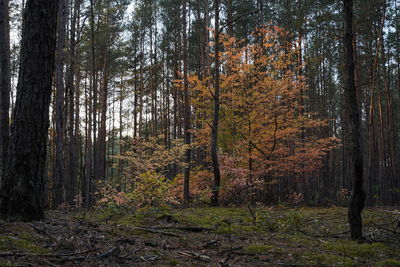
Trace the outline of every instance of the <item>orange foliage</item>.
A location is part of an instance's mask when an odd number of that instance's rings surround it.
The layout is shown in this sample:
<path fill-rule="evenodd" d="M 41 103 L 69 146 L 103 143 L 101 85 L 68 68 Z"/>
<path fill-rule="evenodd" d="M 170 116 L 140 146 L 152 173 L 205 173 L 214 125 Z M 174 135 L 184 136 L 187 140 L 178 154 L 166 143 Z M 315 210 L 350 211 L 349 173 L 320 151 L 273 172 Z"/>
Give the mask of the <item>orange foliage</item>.
<path fill-rule="evenodd" d="M 231 195 L 242 188 L 252 188 L 259 185 L 263 177 L 285 177 L 289 174 L 304 177 L 320 168 L 322 163 L 322 158 L 332 149 L 336 146 L 336 140 L 332 138 L 318 138 L 316 129 L 327 127 L 327 121 L 318 120 L 316 114 L 307 113 L 305 106 L 308 87 L 304 77 L 300 74 L 302 66 L 298 66 L 299 51 L 295 45 L 288 41 L 288 33 L 280 27 L 259 28 L 253 35 L 250 43 L 225 35 L 221 35 L 221 64 L 222 68 L 221 79 L 221 113 L 219 137 L 221 149 L 228 154 L 230 158 L 235 158 L 235 164 L 222 160 L 221 167 L 223 171 L 233 167 L 243 170 L 240 176 L 243 181 L 238 182 L 236 176 L 227 172 L 223 173 L 225 181 L 223 186 L 230 188 Z M 201 79 L 193 74 L 190 79 L 197 123 L 203 127 L 194 132 L 198 145 L 209 146 L 209 140 L 212 105 L 211 77 Z"/>

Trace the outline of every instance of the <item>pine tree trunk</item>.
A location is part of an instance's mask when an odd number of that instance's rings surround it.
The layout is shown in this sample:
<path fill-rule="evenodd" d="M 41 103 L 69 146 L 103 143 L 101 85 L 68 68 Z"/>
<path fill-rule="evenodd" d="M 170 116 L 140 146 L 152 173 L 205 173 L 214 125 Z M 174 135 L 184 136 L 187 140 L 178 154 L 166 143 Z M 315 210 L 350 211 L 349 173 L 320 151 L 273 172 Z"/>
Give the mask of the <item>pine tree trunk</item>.
<path fill-rule="evenodd" d="M 344 0 L 344 9 L 345 31 L 344 39 L 345 57 L 345 97 L 348 109 L 350 127 L 349 128 L 350 145 L 346 149 L 348 155 L 353 165 L 351 174 L 352 180 L 352 190 L 349 203 L 348 214 L 348 218 L 352 239 L 362 239 L 362 221 L 361 214 L 363 210 L 365 198 L 365 194 L 363 190 L 363 163 L 361 151 L 361 137 L 359 111 L 357 100 L 357 95 L 356 91 L 355 78 L 354 50 L 353 43 L 353 0 Z"/>
<path fill-rule="evenodd" d="M 3 165 L 6 161 L 7 157 L 9 142 L 9 119 L 10 97 L 10 37 L 9 14 L 9 0 L 0 0 L 0 178 L 1 176 L 1 169 Z"/>
<path fill-rule="evenodd" d="M 77 22 L 79 14 L 81 2 L 83 0 L 75 0 L 74 5 L 71 23 L 71 31 L 69 51 L 69 68 L 67 76 L 67 82 L 66 86 L 69 98 L 69 113 L 68 117 L 69 123 L 68 136 L 69 134 L 69 168 L 68 173 L 69 177 L 68 181 L 67 200 L 70 204 L 74 204 L 73 200 L 77 194 L 78 159 L 77 150 L 78 140 L 77 136 L 79 132 L 79 112 L 75 111 L 79 109 L 79 101 L 74 102 L 74 95 L 78 101 L 79 99 L 79 95 L 77 91 L 79 90 L 79 83 L 74 84 L 74 78 L 76 74 L 78 65 L 77 62 L 77 45 L 76 36 Z M 78 125 L 76 124 L 78 118 Z"/>
<path fill-rule="evenodd" d="M 50 0 L 35 1 L 29 0 L 26 5 L 24 13 L 22 34 L 20 68 L 16 102 L 11 130 L 10 149 L 4 176 L 2 180 L 1 190 L 7 197 L 1 199 L 0 207 L 2 215 L 9 218 L 26 221 L 44 218 L 43 207 L 43 185 L 46 156 L 46 145 L 49 122 L 49 109 L 52 84 L 52 79 L 56 38 L 57 11 L 58 1 Z"/>
<path fill-rule="evenodd" d="M 55 64 L 56 92 L 56 154 L 55 171 L 53 175 L 53 179 L 52 190 L 53 188 L 52 208 L 57 208 L 65 201 L 66 183 L 65 167 L 64 146 L 65 140 L 64 136 L 65 132 L 65 120 L 64 116 L 65 98 L 64 73 L 63 69 L 64 67 L 64 47 L 66 31 L 66 24 L 67 8 L 65 0 L 59 0 L 57 28 L 57 47 Z"/>
<path fill-rule="evenodd" d="M 214 206 L 219 206 L 219 190 L 221 177 L 220 173 L 218 157 L 218 129 L 219 123 L 220 95 L 220 77 L 219 70 L 220 66 L 219 49 L 219 14 L 220 0 L 214 0 L 215 16 L 215 37 L 214 58 L 215 62 L 214 85 L 214 94 L 213 98 L 214 102 L 213 118 L 211 140 L 211 154 L 214 176 L 214 182 L 212 190 L 211 204 Z"/>
<path fill-rule="evenodd" d="M 91 196 L 92 192 L 91 190 L 92 186 L 93 166 L 93 155 L 92 150 L 93 144 L 91 134 L 92 136 L 92 92 L 91 88 L 87 88 L 85 85 L 86 107 L 86 131 L 85 154 L 85 176 L 83 184 L 83 197 L 84 207 L 87 209 L 91 207 Z M 90 76 L 90 87 L 92 87 L 92 76 Z"/>
<path fill-rule="evenodd" d="M 183 57 L 184 93 L 184 126 L 185 144 L 190 145 L 191 141 L 190 132 L 190 108 L 189 97 L 188 68 L 188 64 L 187 59 L 188 61 L 187 36 L 187 4 L 185 0 L 183 3 Z M 186 151 L 185 163 L 187 164 L 184 171 L 184 200 L 187 204 L 190 199 L 190 191 L 189 187 L 190 177 L 190 168 L 191 154 L 191 150 L 188 148 Z"/>

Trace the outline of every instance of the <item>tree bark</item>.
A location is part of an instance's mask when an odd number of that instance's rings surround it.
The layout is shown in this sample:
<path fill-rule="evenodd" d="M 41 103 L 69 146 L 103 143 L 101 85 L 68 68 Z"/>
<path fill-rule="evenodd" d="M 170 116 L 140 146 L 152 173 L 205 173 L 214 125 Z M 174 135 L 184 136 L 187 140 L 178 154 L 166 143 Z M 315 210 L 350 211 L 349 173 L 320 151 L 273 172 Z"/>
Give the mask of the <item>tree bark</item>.
<path fill-rule="evenodd" d="M 220 0 L 214 0 L 215 16 L 215 23 L 214 36 L 215 40 L 214 49 L 214 58 L 215 62 L 214 69 L 214 93 L 213 97 L 214 103 L 213 118 L 211 140 L 211 154 L 214 176 L 214 181 L 212 191 L 211 203 L 214 207 L 219 205 L 219 190 L 221 177 L 220 173 L 218 157 L 218 132 L 219 120 L 220 98 L 220 77 L 219 70 L 220 66 L 219 49 L 219 14 Z"/>
<path fill-rule="evenodd" d="M 67 191 L 67 200 L 70 204 L 74 204 L 74 199 L 77 194 L 78 163 L 78 154 L 79 146 L 78 148 L 79 137 L 78 139 L 79 131 L 79 83 L 74 84 L 74 78 L 78 68 L 76 32 L 78 27 L 77 26 L 78 17 L 80 12 L 81 0 L 75 0 L 72 16 L 71 25 L 71 30 L 69 50 L 69 68 L 68 70 L 66 88 L 68 93 L 69 103 L 68 115 L 69 125 L 68 131 L 69 139 L 69 158 L 68 160 L 69 164 L 68 175 L 69 175 Z M 77 101 L 73 101 L 75 96 Z"/>
<path fill-rule="evenodd" d="M 55 171 L 53 175 L 53 182 L 52 187 L 53 191 L 52 204 L 52 209 L 58 208 L 65 200 L 66 179 L 65 170 L 66 172 L 65 163 L 64 150 L 65 140 L 64 136 L 65 132 L 65 120 L 64 115 L 65 109 L 65 101 L 64 68 L 64 47 L 66 31 L 66 24 L 67 8 L 65 0 L 59 0 L 58 6 L 57 37 L 57 42 L 55 66 L 56 92 L 56 156 Z"/>
<path fill-rule="evenodd" d="M 348 217 L 352 239 L 362 239 L 362 219 L 361 214 L 363 210 L 365 198 L 365 194 L 363 190 L 363 161 L 361 151 L 361 140 L 360 121 L 355 80 L 355 65 L 354 61 L 353 32 L 353 0 L 344 0 L 344 12 L 345 32 L 344 36 L 345 60 L 345 98 L 347 103 L 349 119 L 349 132 L 350 142 L 349 146 L 345 148 L 349 158 L 350 158 L 353 165 L 351 170 L 352 184 L 352 190 L 349 202 Z"/>
<path fill-rule="evenodd" d="M 9 142 L 9 134 L 10 136 L 9 127 L 9 119 L 10 97 L 10 80 L 10 37 L 9 14 L 9 0 L 0 0 L 0 176 L 1 178 L 2 166 L 6 161 L 7 157 Z"/>
<path fill-rule="evenodd" d="M 98 152 L 97 123 L 98 125 L 97 117 L 98 99 L 97 101 L 98 96 L 97 81 L 97 66 L 96 55 L 95 32 L 95 4 L 94 0 L 90 0 L 90 38 L 91 60 L 91 67 L 92 83 L 91 85 L 92 95 L 91 99 L 92 103 L 92 116 L 93 144 L 92 148 L 93 156 L 92 154 L 93 166 L 93 177 L 90 179 L 98 179 L 99 171 Z"/>
<path fill-rule="evenodd" d="M 188 71 L 188 60 L 187 37 L 187 1 L 183 1 L 183 59 L 184 97 L 184 126 L 185 144 L 190 145 L 191 141 L 190 130 L 190 111 L 189 94 Z M 184 191 L 183 189 L 184 196 L 184 200 L 187 204 L 190 200 L 190 169 L 191 153 L 191 149 L 187 148 L 186 151 L 185 160 L 186 166 L 184 172 Z"/>
<path fill-rule="evenodd" d="M 24 11 L 21 50 L 21 61 L 14 114 L 14 120 L 11 127 L 10 149 L 4 176 L 1 185 L 1 191 L 7 196 L 0 199 L 1 212 L 4 217 L 25 221 L 42 219 L 44 215 L 42 205 L 43 183 L 45 168 L 47 135 L 49 124 L 49 111 L 56 40 L 57 9 L 58 1 L 50 0 L 28 0 Z"/>

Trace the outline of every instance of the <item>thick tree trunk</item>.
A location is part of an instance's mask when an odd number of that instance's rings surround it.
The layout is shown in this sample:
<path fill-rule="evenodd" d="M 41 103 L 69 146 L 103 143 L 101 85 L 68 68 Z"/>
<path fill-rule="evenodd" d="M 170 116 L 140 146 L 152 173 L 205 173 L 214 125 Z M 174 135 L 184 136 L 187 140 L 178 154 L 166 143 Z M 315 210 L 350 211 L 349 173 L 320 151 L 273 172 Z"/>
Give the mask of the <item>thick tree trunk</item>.
<path fill-rule="evenodd" d="M 348 214 L 348 219 L 350 227 L 352 239 L 362 239 L 362 221 L 361 214 L 363 210 L 365 198 L 365 194 L 363 190 L 363 163 L 361 151 L 361 141 L 360 120 L 355 81 L 354 47 L 353 46 L 353 0 L 344 0 L 344 10 L 345 32 L 344 38 L 345 58 L 345 88 L 344 90 L 346 102 L 348 108 L 347 112 L 349 116 L 349 132 L 350 142 L 349 146 L 345 148 L 353 166 L 351 173 L 352 181 L 352 190 L 349 203 Z"/>
<path fill-rule="evenodd" d="M 214 93 L 213 97 L 214 103 L 213 118 L 211 140 L 211 154 L 214 176 L 214 182 L 212 190 L 211 204 L 214 206 L 219 206 L 219 190 L 221 177 L 220 173 L 218 157 L 218 132 L 219 120 L 220 98 L 220 77 L 219 70 L 220 66 L 219 49 L 219 14 L 220 0 L 215 0 L 214 2 L 215 14 L 215 30 L 214 58 L 215 62 L 214 75 Z"/>
<path fill-rule="evenodd" d="M 44 218 L 42 206 L 43 183 L 45 168 L 47 135 L 49 124 L 49 108 L 52 85 L 52 79 L 56 38 L 57 11 L 58 1 L 50 0 L 28 0 L 24 12 L 21 48 L 21 61 L 17 91 L 17 95 L 11 131 L 10 149 L 4 176 L 2 180 L 1 189 L 6 196 L 1 199 L 0 207 L 2 215 L 9 218 L 26 221 Z"/>
<path fill-rule="evenodd" d="M 10 38 L 9 15 L 9 0 L 0 0 L 0 178 L 1 176 L 1 169 L 3 165 L 6 161 L 7 157 L 9 142 L 9 118 L 10 96 Z"/>
<path fill-rule="evenodd" d="M 58 6 L 57 37 L 57 47 L 55 64 L 56 92 L 56 154 L 55 171 L 53 175 L 53 182 L 52 187 L 53 191 L 52 204 L 52 209 L 57 208 L 65 201 L 66 185 L 65 163 L 64 150 L 65 140 L 64 136 L 65 132 L 65 120 L 64 116 L 65 98 L 64 73 L 64 47 L 66 31 L 66 24 L 67 8 L 65 0 L 59 0 Z"/>

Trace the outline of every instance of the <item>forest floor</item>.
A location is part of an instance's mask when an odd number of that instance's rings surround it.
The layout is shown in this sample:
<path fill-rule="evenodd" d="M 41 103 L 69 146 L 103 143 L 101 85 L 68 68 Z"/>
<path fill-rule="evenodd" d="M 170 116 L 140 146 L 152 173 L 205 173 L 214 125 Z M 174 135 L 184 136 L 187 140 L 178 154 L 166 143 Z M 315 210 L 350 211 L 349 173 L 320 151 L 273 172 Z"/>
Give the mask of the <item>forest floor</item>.
<path fill-rule="evenodd" d="M 148 209 L 131 215 L 126 212 L 107 210 L 88 212 L 55 211 L 47 213 L 45 220 L 29 223 L 21 223 L 0 221 L 0 266 L 197 266 L 400 266 L 400 209 L 390 208 L 380 208 L 368 209 L 363 212 L 365 241 L 360 243 L 350 240 L 347 223 L 347 212 L 345 208 L 311 208 L 305 207 L 289 208 L 283 207 L 263 208 L 250 208 L 218 208 Z"/>

